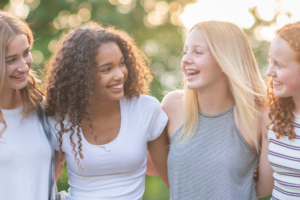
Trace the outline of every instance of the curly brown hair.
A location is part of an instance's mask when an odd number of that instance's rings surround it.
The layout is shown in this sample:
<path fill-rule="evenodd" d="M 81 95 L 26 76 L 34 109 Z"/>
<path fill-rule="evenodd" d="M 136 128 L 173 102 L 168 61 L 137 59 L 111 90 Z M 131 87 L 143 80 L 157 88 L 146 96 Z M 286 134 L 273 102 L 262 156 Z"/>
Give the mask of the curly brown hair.
<path fill-rule="evenodd" d="M 273 82 L 271 78 L 269 81 L 268 88 L 267 93 L 268 91 L 268 104 L 270 109 L 269 112 L 269 118 L 271 119 L 271 123 L 266 127 L 270 130 L 274 131 L 278 140 L 282 136 L 287 135 L 289 139 L 295 138 L 294 126 L 293 123 L 295 119 L 294 111 L 295 107 L 292 97 L 278 98 L 273 92 Z M 283 27 L 277 31 L 277 35 L 278 35 L 283 39 L 287 41 L 292 49 L 297 53 L 297 59 L 300 63 L 300 22 L 288 24 Z M 272 123 L 273 127 L 271 128 Z"/>
<path fill-rule="evenodd" d="M 98 48 L 103 44 L 110 42 L 115 42 L 119 47 L 124 57 L 125 64 L 128 70 L 128 76 L 124 85 L 124 95 L 129 98 L 149 93 L 149 84 L 152 80 L 152 77 L 149 66 L 150 62 L 143 52 L 138 48 L 131 37 L 125 32 L 110 26 L 105 28 L 94 22 L 90 22 L 72 31 L 71 30 L 61 38 L 58 49 L 46 64 L 46 74 L 45 78 L 47 83 L 46 88 L 46 100 L 45 111 L 48 116 L 55 116 L 60 127 L 56 135 L 59 142 L 59 158 L 61 162 L 61 169 L 63 164 L 62 149 L 62 137 L 63 133 L 70 132 L 70 139 L 71 143 L 77 164 L 81 168 L 78 156 L 82 159 L 85 157 L 82 154 L 82 139 L 80 133 L 81 121 L 85 115 L 89 121 L 91 129 L 93 130 L 90 114 L 91 110 L 91 101 L 94 91 L 93 86 L 96 81 L 93 77 L 97 70 L 96 62 L 95 58 L 98 53 Z M 76 133 L 79 140 L 76 145 L 71 137 Z M 64 120 L 67 120 L 69 125 L 64 124 Z M 95 140 L 97 139 L 92 130 Z"/>
<path fill-rule="evenodd" d="M 29 45 L 32 49 L 33 41 L 33 36 L 32 32 L 27 23 L 6 12 L 0 11 L 0 53 L 0 92 L 2 89 L 4 81 L 5 69 L 5 54 L 8 43 L 12 40 L 12 38 L 19 34 L 23 34 L 27 37 Z M 28 76 L 28 82 L 26 87 L 20 90 L 20 92 L 24 105 L 23 109 L 24 113 L 24 118 L 26 117 L 34 110 L 39 106 L 43 99 L 43 95 L 38 85 L 39 81 L 36 77 L 32 69 L 29 69 Z M 1 105 L 0 107 L 0 123 L 4 123 L 4 128 L 0 132 L 0 137 L 7 127 L 6 123 L 4 118 L 3 120 L 3 114 L 1 110 Z"/>

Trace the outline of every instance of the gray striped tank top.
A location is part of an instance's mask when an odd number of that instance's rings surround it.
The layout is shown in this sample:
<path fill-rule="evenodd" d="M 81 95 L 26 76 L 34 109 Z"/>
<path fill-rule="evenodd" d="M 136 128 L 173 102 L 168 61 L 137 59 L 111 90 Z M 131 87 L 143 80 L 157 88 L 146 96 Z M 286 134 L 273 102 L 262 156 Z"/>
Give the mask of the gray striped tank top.
<path fill-rule="evenodd" d="M 199 112 L 198 125 L 196 132 L 193 138 L 183 143 L 171 145 L 168 160 L 168 174 L 170 186 L 170 194 L 171 200 L 252 200 L 257 199 L 254 184 L 253 173 L 259 157 L 257 152 L 248 144 L 239 131 L 235 123 L 232 112 L 233 104 L 230 108 L 223 112 L 215 115 L 209 115 Z M 178 136 L 182 129 L 182 125 L 175 133 L 171 139 L 171 144 Z"/>

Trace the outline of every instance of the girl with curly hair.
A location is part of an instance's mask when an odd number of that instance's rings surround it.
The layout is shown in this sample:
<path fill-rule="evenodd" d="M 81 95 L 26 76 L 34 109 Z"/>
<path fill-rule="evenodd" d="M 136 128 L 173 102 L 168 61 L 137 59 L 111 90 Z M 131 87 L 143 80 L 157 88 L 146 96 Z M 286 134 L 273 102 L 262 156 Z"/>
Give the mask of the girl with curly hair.
<path fill-rule="evenodd" d="M 286 25 L 277 31 L 277 35 L 271 44 L 269 53 L 270 59 L 267 75 L 271 78 L 268 85 L 268 109 L 263 116 L 262 127 L 263 131 L 262 150 L 259 168 L 259 177 L 257 191 L 259 196 L 265 196 L 272 192 L 272 200 L 283 199 L 295 200 L 300 198 L 300 21 Z"/>
<path fill-rule="evenodd" d="M 170 187 L 170 195 L 172 200 L 191 199 L 228 199 L 232 200 L 251 199 L 256 199 L 255 186 L 253 175 L 254 170 L 259 158 L 259 145 L 261 136 L 260 121 L 266 94 L 266 88 L 247 38 L 241 29 L 233 23 L 216 21 L 207 21 L 196 24 L 189 32 L 183 50 L 183 56 L 181 64 L 184 75 L 184 90 L 171 92 L 162 100 L 162 106 L 169 117 L 167 132 L 171 142 L 170 152 L 168 158 L 168 168 Z"/>
<path fill-rule="evenodd" d="M 46 98 L 46 105 L 45 110 L 49 118 L 50 126 L 56 138 L 56 149 L 59 153 L 58 157 L 61 168 L 66 160 L 70 189 L 66 197 L 67 200 L 126 199 L 141 199 L 143 194 L 147 161 L 147 148 L 154 162 L 163 180 L 168 186 L 167 173 L 167 150 L 168 140 L 163 131 L 168 120 L 167 116 L 161 108 L 159 102 L 154 98 L 146 95 L 149 89 L 149 82 L 153 79 L 148 66 L 149 62 L 146 57 L 125 32 L 110 27 L 104 28 L 95 23 L 90 23 L 71 31 L 62 37 L 59 47 L 48 63 Z"/>
<path fill-rule="evenodd" d="M 33 38 L 31 30 L 26 23 L 9 14 L 4 12 L 0 12 L 0 122 L 0 150 L 1 154 L 0 161 L 0 193 L 1 199 L 10 200 L 22 199 L 23 200 L 34 200 L 49 199 L 50 195 L 49 190 L 49 177 L 51 158 L 51 149 L 48 141 L 36 111 L 43 99 L 42 94 L 38 86 L 38 81 L 35 77 L 31 68 L 32 62 L 32 57 L 30 52 L 33 44 Z"/>

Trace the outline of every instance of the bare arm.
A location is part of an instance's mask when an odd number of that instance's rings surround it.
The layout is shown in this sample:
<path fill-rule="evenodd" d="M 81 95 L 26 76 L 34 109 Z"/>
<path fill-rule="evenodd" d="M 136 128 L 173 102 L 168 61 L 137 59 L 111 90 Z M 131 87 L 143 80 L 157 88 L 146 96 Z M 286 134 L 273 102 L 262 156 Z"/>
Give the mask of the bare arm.
<path fill-rule="evenodd" d="M 57 182 L 60 175 L 60 171 L 61 173 L 60 169 L 62 168 L 60 168 L 59 153 L 58 151 L 55 151 L 55 182 Z M 64 153 L 63 156 L 63 165 L 65 161 Z"/>
<path fill-rule="evenodd" d="M 160 136 L 155 140 L 148 143 L 148 151 L 157 170 L 162 179 L 167 187 L 169 188 L 168 176 L 167 171 L 167 159 L 169 150 L 168 147 L 169 143 L 165 129 Z"/>
<path fill-rule="evenodd" d="M 260 158 L 259 167 L 259 175 L 256 188 L 256 192 L 258 197 L 262 197 L 270 195 L 272 191 L 274 185 L 273 172 L 274 172 L 268 161 L 268 147 L 269 143 L 268 136 L 268 130 L 266 127 L 269 123 L 270 121 L 268 117 L 268 111 L 265 111 L 262 121 L 262 146 Z"/>
<path fill-rule="evenodd" d="M 155 176 L 159 176 L 159 174 L 149 154 L 149 152 L 147 152 L 147 166 L 146 175 Z"/>

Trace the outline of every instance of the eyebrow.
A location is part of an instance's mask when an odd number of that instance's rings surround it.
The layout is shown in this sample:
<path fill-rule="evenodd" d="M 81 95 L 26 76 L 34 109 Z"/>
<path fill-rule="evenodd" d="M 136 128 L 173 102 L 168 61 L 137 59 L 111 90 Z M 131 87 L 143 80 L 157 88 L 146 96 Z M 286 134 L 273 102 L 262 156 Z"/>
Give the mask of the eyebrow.
<path fill-rule="evenodd" d="M 17 54 L 13 54 L 15 55 L 10 55 L 5 57 L 5 59 L 6 59 L 17 56 Z M 24 52 L 29 51 L 30 47 L 29 45 L 24 51 Z"/>
<path fill-rule="evenodd" d="M 101 68 L 112 64 L 112 62 L 108 62 L 110 63 L 105 63 L 99 66 L 99 68 Z M 120 62 L 123 58 L 124 60 L 124 56 L 122 56 L 120 60 Z"/>
<path fill-rule="evenodd" d="M 192 48 L 199 47 L 206 49 L 207 49 L 205 46 L 201 45 L 193 45 Z M 186 46 L 185 44 L 184 48 L 188 47 Z"/>

